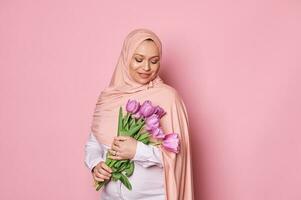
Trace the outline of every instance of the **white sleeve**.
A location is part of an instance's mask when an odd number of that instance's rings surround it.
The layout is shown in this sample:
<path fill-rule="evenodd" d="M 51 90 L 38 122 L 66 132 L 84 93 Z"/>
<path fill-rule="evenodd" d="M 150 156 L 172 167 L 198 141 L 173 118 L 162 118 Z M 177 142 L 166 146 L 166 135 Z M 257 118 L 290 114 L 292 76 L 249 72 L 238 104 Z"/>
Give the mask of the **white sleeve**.
<path fill-rule="evenodd" d="M 104 150 L 95 137 L 91 132 L 88 139 L 88 140 L 85 145 L 85 159 L 84 161 L 87 168 L 89 168 L 92 173 L 92 169 L 101 161 L 104 161 L 103 157 L 104 151 Z"/>
<path fill-rule="evenodd" d="M 162 162 L 162 158 L 161 151 L 159 148 L 152 145 L 147 145 L 139 141 L 137 141 L 137 146 L 135 155 L 131 160 L 135 161 L 138 164 L 144 167 L 150 167 L 155 165 L 161 168 L 163 168 Z"/>

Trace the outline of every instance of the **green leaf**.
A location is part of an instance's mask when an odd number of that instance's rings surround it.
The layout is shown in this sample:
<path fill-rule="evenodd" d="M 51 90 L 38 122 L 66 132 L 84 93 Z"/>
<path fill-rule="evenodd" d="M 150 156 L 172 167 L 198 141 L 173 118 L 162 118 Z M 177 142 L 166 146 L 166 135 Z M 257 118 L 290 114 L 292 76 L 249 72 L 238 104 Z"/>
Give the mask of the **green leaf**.
<path fill-rule="evenodd" d="M 123 127 L 126 127 L 128 125 L 128 121 L 130 118 L 130 113 L 127 113 L 125 119 L 124 120 Z"/>
<path fill-rule="evenodd" d="M 139 118 L 137 122 L 136 123 L 140 125 L 145 123 L 145 122 L 144 118 Z"/>
<path fill-rule="evenodd" d="M 148 134 L 150 133 L 146 132 L 142 134 L 141 133 L 137 140 L 140 141 L 144 140 L 146 137 L 148 139 L 150 135 Z"/>
<path fill-rule="evenodd" d="M 134 170 L 134 168 L 135 166 L 133 161 L 131 161 L 128 165 L 128 167 L 124 170 L 127 177 L 129 177 L 133 174 Z"/>
<path fill-rule="evenodd" d="M 116 172 L 112 173 L 112 178 L 117 181 L 118 180 L 121 178 L 121 173 L 119 172 Z"/>
<path fill-rule="evenodd" d="M 103 182 L 98 182 L 97 186 L 96 187 L 96 191 L 99 191 L 101 188 L 105 183 L 105 181 L 101 181 Z"/>
<path fill-rule="evenodd" d="M 129 164 L 129 160 L 126 160 L 126 162 L 123 162 L 121 166 L 119 167 L 118 171 L 121 172 L 125 170 L 128 166 Z"/>
<path fill-rule="evenodd" d="M 117 170 L 121 165 L 122 163 L 118 161 L 114 164 L 114 166 Z"/>
<path fill-rule="evenodd" d="M 136 134 L 132 137 L 135 138 L 137 140 L 139 138 L 140 134 Z"/>
<path fill-rule="evenodd" d="M 123 122 L 122 124 L 123 121 L 122 116 L 123 118 L 122 108 L 120 105 L 119 112 L 118 121 L 118 125 L 117 136 L 119 136 L 120 132 L 121 130 L 122 132 Z"/>
<path fill-rule="evenodd" d="M 130 124 L 129 123 L 126 125 L 128 131 L 129 129 L 130 131 Z"/>
<path fill-rule="evenodd" d="M 145 144 L 149 144 L 149 138 L 143 138 L 145 139 L 139 140 L 139 141 Z"/>
<path fill-rule="evenodd" d="M 112 168 L 118 160 L 113 160 L 107 165 Z"/>
<path fill-rule="evenodd" d="M 127 160 L 117 160 L 117 161 L 114 165 L 114 167 L 118 168 L 117 169 L 121 167 L 122 164 L 127 162 Z"/>
<path fill-rule="evenodd" d="M 128 122 L 130 129 L 135 122 L 135 118 L 134 120 L 131 116 L 130 120 L 129 124 Z"/>
<path fill-rule="evenodd" d="M 130 190 L 132 190 L 132 187 L 127 177 L 121 173 L 120 172 L 121 175 L 120 180 L 125 186 L 126 187 Z"/>
<path fill-rule="evenodd" d="M 120 131 L 119 134 L 121 136 L 127 136 L 128 135 L 128 131 L 124 130 L 122 131 Z"/>
<path fill-rule="evenodd" d="M 135 134 L 141 129 L 144 124 L 139 124 L 137 125 L 128 131 L 129 135 L 129 136 L 133 136 Z"/>
<path fill-rule="evenodd" d="M 111 163 L 115 160 L 108 158 L 108 154 L 107 154 L 105 163 L 109 166 L 111 166 Z"/>

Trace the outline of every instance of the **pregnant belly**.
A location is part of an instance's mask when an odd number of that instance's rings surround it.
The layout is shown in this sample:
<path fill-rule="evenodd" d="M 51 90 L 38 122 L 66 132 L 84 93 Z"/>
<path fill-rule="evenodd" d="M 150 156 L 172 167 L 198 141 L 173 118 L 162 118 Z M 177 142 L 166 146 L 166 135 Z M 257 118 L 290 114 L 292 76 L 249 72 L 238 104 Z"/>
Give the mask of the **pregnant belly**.
<path fill-rule="evenodd" d="M 121 189 L 122 194 L 126 196 L 129 199 L 148 199 L 146 198 L 153 199 L 151 198 L 158 199 L 163 199 L 164 195 L 163 174 L 163 169 L 158 167 L 159 166 L 153 166 L 146 168 L 136 163 L 135 164 L 135 169 L 133 174 L 129 179 L 129 180 L 132 185 L 132 190 L 130 191 L 126 188 L 123 185 Z"/>

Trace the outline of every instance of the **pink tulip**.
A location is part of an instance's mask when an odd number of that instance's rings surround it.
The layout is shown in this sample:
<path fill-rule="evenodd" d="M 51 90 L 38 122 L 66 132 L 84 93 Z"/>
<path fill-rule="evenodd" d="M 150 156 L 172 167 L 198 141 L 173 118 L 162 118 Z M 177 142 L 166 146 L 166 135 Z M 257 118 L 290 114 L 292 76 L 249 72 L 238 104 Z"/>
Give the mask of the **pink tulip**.
<path fill-rule="evenodd" d="M 179 141 L 178 134 L 174 133 L 168 133 L 170 134 L 166 134 L 163 140 L 162 144 L 165 149 L 172 152 L 177 153 L 179 152 Z"/>
<path fill-rule="evenodd" d="M 155 109 L 154 113 L 158 115 L 160 119 L 161 118 L 166 114 L 166 113 L 162 107 L 158 106 L 156 106 Z"/>
<path fill-rule="evenodd" d="M 156 128 L 152 130 L 151 133 L 153 137 L 159 139 L 163 139 L 165 136 L 163 130 L 160 128 Z"/>
<path fill-rule="evenodd" d="M 159 127 L 159 119 L 158 115 L 154 114 L 152 115 L 146 119 L 146 130 L 150 131 L 151 130 L 155 129 Z"/>
<path fill-rule="evenodd" d="M 140 103 L 135 100 L 131 100 L 129 99 L 126 105 L 126 108 L 127 112 L 134 114 L 138 112 L 140 107 Z"/>
<path fill-rule="evenodd" d="M 155 109 L 155 107 L 153 107 L 151 101 L 147 100 L 142 104 L 142 106 L 141 106 L 139 111 L 140 113 L 140 114 L 146 118 L 150 116 L 154 113 Z"/>

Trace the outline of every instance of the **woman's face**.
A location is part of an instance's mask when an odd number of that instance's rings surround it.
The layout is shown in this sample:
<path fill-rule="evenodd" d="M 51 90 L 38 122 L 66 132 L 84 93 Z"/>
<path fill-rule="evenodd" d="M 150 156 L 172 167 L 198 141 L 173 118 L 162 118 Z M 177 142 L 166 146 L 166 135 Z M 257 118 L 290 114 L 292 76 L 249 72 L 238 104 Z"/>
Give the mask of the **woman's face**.
<path fill-rule="evenodd" d="M 160 63 L 159 50 L 155 43 L 153 41 L 145 40 L 138 46 L 133 55 L 129 66 L 129 72 L 132 78 L 137 82 L 142 84 L 146 84 L 157 76 L 157 72 L 159 71 Z"/>

